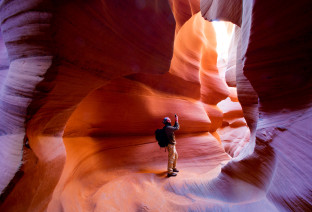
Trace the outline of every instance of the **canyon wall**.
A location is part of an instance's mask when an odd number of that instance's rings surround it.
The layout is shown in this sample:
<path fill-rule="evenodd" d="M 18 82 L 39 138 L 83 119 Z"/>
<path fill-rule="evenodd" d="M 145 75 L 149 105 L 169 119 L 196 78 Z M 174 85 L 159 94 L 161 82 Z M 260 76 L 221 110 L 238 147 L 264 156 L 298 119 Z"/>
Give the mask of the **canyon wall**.
<path fill-rule="evenodd" d="M 230 208 L 234 210 L 271 211 L 307 211 L 311 209 L 311 182 L 309 178 L 311 171 L 309 150 L 311 150 L 311 126 L 307 123 L 311 122 L 311 72 L 309 67 L 311 63 L 309 49 L 311 45 L 311 22 L 300 20 L 308 20 L 312 8 L 310 1 L 293 2 L 289 1 L 243 1 L 242 8 L 242 23 L 237 42 L 236 84 L 238 93 L 238 98 L 242 106 L 247 123 L 251 130 L 251 138 L 249 144 L 236 159 L 228 163 L 222 170 L 220 175 L 212 181 L 200 180 L 193 185 L 188 182 L 173 186 L 173 190 L 182 194 L 191 193 L 199 193 L 208 199 L 216 199 L 224 201 L 214 208 L 224 210 Z M 247 202 L 243 207 L 240 202 Z M 210 17 L 205 17 L 208 21 Z"/>
<path fill-rule="evenodd" d="M 288 1 L 247 0 L 239 1 L 196 0 L 128 1 L 81 1 L 19 0 L 11 1 L 1 0 L 0 5 L 1 34 L 0 39 L 0 189 L 2 193 L 0 209 L 4 211 L 96 211 L 110 210 L 199 211 L 308 211 L 311 207 L 311 139 L 311 52 L 311 25 L 309 16 L 312 8 L 310 1 L 304 0 L 298 2 Z M 178 113 L 181 127 L 177 134 L 180 173 L 175 179 L 165 177 L 167 153 L 159 150 L 153 134 L 156 128 L 162 127 L 161 121 L 164 116 L 173 117 L 174 113 Z M 231 21 L 235 25 L 224 77 L 217 66 L 216 37 L 212 24 L 213 20 Z"/>

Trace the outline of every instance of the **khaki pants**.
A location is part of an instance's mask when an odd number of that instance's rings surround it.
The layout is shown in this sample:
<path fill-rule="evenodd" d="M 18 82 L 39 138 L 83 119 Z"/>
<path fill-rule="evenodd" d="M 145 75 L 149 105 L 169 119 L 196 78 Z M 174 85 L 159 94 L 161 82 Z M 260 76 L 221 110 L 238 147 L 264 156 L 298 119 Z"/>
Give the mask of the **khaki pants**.
<path fill-rule="evenodd" d="M 178 157 L 178 153 L 177 153 L 175 145 L 171 144 L 168 144 L 167 148 L 168 150 L 168 173 L 172 173 L 174 168 L 176 168 L 176 164 Z"/>

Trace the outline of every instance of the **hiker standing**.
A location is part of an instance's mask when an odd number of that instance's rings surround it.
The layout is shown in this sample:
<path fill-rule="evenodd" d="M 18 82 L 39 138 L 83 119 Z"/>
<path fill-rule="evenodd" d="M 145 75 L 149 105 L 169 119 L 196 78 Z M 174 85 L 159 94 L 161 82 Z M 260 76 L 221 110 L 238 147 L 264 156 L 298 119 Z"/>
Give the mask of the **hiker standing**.
<path fill-rule="evenodd" d="M 179 172 L 179 171 L 176 167 L 177 160 L 178 158 L 178 154 L 176 150 L 176 142 L 175 138 L 174 131 L 179 130 L 178 116 L 175 113 L 175 122 L 174 126 L 171 126 L 171 121 L 169 117 L 165 117 L 163 121 L 163 122 L 165 125 L 165 127 L 164 127 L 166 135 L 168 139 L 168 147 L 167 145 L 168 153 L 168 172 L 167 176 L 169 177 L 178 175 L 174 172 Z"/>

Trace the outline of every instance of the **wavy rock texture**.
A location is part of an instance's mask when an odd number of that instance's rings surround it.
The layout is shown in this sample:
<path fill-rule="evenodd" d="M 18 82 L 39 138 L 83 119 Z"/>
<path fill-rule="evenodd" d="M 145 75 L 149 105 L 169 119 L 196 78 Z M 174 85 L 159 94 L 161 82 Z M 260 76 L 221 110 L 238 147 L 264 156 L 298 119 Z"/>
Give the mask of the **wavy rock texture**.
<path fill-rule="evenodd" d="M 243 113 L 241 106 L 237 100 L 236 89 L 233 89 L 233 95 L 231 95 L 232 98 L 229 97 L 223 101 L 218 104 L 218 108 L 219 107 L 223 113 L 222 126 L 217 129 L 217 132 L 220 136 L 223 145 L 226 152 L 233 157 L 237 157 L 246 144 L 250 141 L 250 132 L 246 122 L 244 118 Z"/>
<path fill-rule="evenodd" d="M 308 20 L 312 6 L 309 0 L 299 2 L 256 0 L 231 1 L 203 0 L 185 1 L 181 0 L 159 1 L 79 1 L 18 0 L 12 1 L 1 0 L 0 5 L 1 36 L 0 43 L 0 116 L 0 159 L 1 211 L 142 211 L 146 210 L 159 211 L 309 211 L 311 207 L 311 125 L 311 74 L 310 70 L 311 24 Z M 180 174 L 175 178 L 166 178 L 166 152 L 159 150 L 153 136 L 154 129 L 161 127 L 161 119 L 165 116 L 173 117 L 174 112 L 180 116 L 181 130 L 177 133 Z M 207 21 L 217 19 L 229 21 L 241 27 L 235 27 L 224 79 L 217 66 L 216 39 L 212 24 Z M 22 146 L 28 139 L 31 149 Z"/>
<path fill-rule="evenodd" d="M 182 195 L 197 195 L 204 198 L 222 201 L 215 205 L 214 210 L 253 211 L 311 211 L 311 182 L 308 176 L 311 174 L 311 158 L 308 152 L 311 148 L 311 126 L 306 123 L 311 122 L 311 72 L 308 67 L 311 63 L 309 50 L 311 43 L 311 21 L 298 24 L 297 20 L 307 20 L 312 7 L 310 1 L 303 1 L 296 3 L 289 1 L 278 1 L 273 3 L 268 1 L 243 1 L 243 8 L 242 25 L 237 41 L 238 45 L 236 69 L 236 82 L 238 90 L 238 98 L 242 104 L 244 114 L 251 131 L 251 137 L 250 142 L 237 158 L 228 163 L 222 170 L 220 175 L 212 180 L 195 179 L 178 184 L 172 185 L 171 189 Z M 297 17 L 284 24 L 282 23 L 291 15 Z M 259 96 L 259 109 L 256 102 L 256 95 Z M 209 206 L 203 206 L 200 210 L 208 210 Z M 295 24 L 295 29 L 290 28 L 289 24 Z M 283 13 L 275 12 L 281 9 Z"/>
<path fill-rule="evenodd" d="M 104 85 L 109 80 L 133 73 L 163 73 L 168 71 L 172 54 L 175 21 L 167 1 L 160 2 L 154 1 L 140 6 L 133 2 L 116 1 L 112 2 L 92 1 L 87 3 L 83 1 L 53 1 L 55 2 L 34 0 L 32 1 L 1 1 L 1 29 L 10 60 L 10 65 L 6 80 L 2 86 L 1 99 L 1 121 L 0 125 L 3 132 L 1 138 L 1 144 L 7 143 L 6 148 L 1 148 L 1 156 L 11 162 L 3 164 L 4 171 L 1 172 L 1 191 L 6 186 L 20 165 L 21 155 L 21 148 L 25 131 L 25 120 L 27 125 L 27 135 L 32 150 L 25 150 L 24 158 L 25 164 L 22 169 L 25 174 L 14 189 L 18 192 L 3 205 L 5 211 L 10 209 L 11 203 L 27 187 L 30 195 L 26 198 L 21 198 L 21 204 L 12 207 L 11 211 L 18 210 L 40 211 L 46 208 L 62 171 L 65 162 L 66 154 L 61 136 L 67 120 L 78 104 L 89 92 Z M 32 170 L 39 174 L 31 175 Z M 119 18 L 116 14 L 121 14 Z"/>
<path fill-rule="evenodd" d="M 216 1 L 214 0 L 201 0 L 200 3 L 200 9 L 202 14 L 204 18 L 210 21 L 219 20 L 225 21 L 229 21 L 237 25 L 237 26 L 241 26 L 242 22 L 242 2 L 244 1 L 236 0 L 229 1 L 223 0 Z"/>
<path fill-rule="evenodd" d="M 6 47 L 5 47 L 3 39 L 2 34 L 0 34 L 0 72 L 0 83 L 1 85 L 4 84 L 4 81 L 8 71 L 9 67 L 9 60 Z"/>

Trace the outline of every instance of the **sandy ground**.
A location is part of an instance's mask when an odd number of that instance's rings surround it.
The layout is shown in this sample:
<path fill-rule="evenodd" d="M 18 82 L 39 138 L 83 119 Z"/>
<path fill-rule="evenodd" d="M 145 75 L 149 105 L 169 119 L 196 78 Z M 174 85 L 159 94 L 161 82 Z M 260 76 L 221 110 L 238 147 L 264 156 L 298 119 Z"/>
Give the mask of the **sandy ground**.
<path fill-rule="evenodd" d="M 167 164 L 167 153 L 164 149 L 160 149 L 153 137 L 144 137 L 94 138 L 88 137 L 64 138 L 67 155 L 65 166 L 60 180 L 54 192 L 53 197 L 48 207 L 48 211 L 177 211 L 183 211 L 202 202 L 199 198 L 194 199 L 190 196 L 178 195 L 173 192 L 170 188 L 172 184 L 182 184 L 189 179 L 196 178 L 210 179 L 218 175 L 222 167 L 230 158 L 224 151 L 220 143 L 210 133 L 204 133 L 185 137 L 181 136 L 177 136 L 177 150 L 179 154 L 178 167 L 180 171 L 176 177 L 167 178 L 166 174 Z"/>

